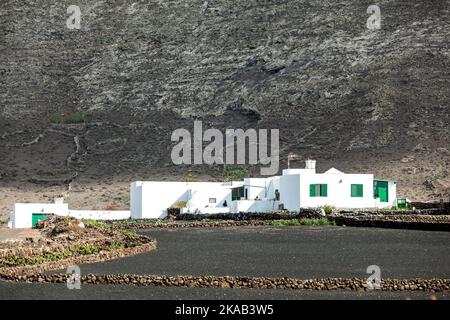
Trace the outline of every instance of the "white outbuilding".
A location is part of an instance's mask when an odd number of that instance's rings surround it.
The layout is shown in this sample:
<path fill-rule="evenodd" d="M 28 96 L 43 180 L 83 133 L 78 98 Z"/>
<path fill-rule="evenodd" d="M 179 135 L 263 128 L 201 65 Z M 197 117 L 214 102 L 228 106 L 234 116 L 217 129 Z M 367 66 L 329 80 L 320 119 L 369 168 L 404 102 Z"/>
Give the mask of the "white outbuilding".
<path fill-rule="evenodd" d="M 111 220 L 126 219 L 130 218 L 130 210 L 125 210 L 121 211 L 117 210 L 70 210 L 68 204 L 63 202 L 63 198 L 57 198 L 54 203 L 15 203 L 11 212 L 8 227 L 13 228 L 32 228 L 41 220 L 52 214 L 60 216 L 68 216 L 80 219 L 107 220 Z"/>

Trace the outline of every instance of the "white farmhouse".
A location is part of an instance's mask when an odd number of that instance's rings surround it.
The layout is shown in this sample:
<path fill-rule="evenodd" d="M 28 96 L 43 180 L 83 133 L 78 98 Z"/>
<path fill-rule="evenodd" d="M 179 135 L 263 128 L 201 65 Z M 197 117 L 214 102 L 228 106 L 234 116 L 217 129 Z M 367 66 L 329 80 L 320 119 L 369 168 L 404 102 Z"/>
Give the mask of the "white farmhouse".
<path fill-rule="evenodd" d="M 263 178 L 246 178 L 242 181 L 224 182 L 177 182 L 139 181 L 131 183 L 130 196 L 130 210 L 120 211 L 94 210 L 70 210 L 67 205 L 58 197 L 54 204 L 31 203 L 15 203 L 10 217 L 9 226 L 13 228 L 30 228 L 50 214 L 75 217 L 81 219 L 108 220 L 121 219 L 162 218 L 166 217 L 168 208 L 177 207 L 183 212 L 214 214 L 219 213 L 256 212 L 268 212 L 280 209 L 286 209 L 290 211 L 297 211 L 301 208 L 314 207 L 329 205 L 338 208 L 380 208 L 397 206 L 396 181 L 375 179 L 372 174 L 346 174 L 336 169 L 332 168 L 323 173 L 316 173 L 315 160 L 307 160 L 305 169 L 284 169 L 282 175 Z"/>
<path fill-rule="evenodd" d="M 143 181 L 133 182 L 131 186 L 131 218 L 164 218 L 167 214 L 167 209 L 171 207 L 182 207 L 182 212 L 207 213 L 267 212 L 279 209 L 286 209 L 292 211 L 297 211 L 301 208 L 329 205 L 339 208 L 382 208 L 396 206 L 396 181 L 390 180 L 374 179 L 373 174 L 346 174 L 334 168 L 322 173 L 317 173 L 315 168 L 316 160 L 307 160 L 305 169 L 284 169 L 282 175 L 263 178 L 246 178 L 240 182 L 169 182 Z"/>

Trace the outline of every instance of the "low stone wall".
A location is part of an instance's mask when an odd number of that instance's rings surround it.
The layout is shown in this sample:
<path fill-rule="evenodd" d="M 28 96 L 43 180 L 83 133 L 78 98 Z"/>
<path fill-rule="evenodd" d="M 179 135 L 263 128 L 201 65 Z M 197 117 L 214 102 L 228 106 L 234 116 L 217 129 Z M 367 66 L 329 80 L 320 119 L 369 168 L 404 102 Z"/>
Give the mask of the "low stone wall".
<path fill-rule="evenodd" d="M 415 208 L 420 210 L 425 209 L 445 208 L 448 210 L 450 210 L 450 202 L 412 202 L 408 205 L 410 205 L 410 207 L 415 207 Z"/>
<path fill-rule="evenodd" d="M 324 218 L 322 212 L 312 209 L 302 211 L 299 213 L 250 213 L 228 214 L 212 215 L 196 214 L 189 214 L 180 215 L 177 220 L 173 221 L 168 220 L 161 222 L 142 220 L 128 224 L 116 224 L 116 222 L 110 222 L 114 226 L 120 228 L 128 227 L 134 229 L 167 228 L 167 229 L 184 228 L 200 228 L 252 226 L 271 226 L 274 220 L 311 219 Z M 357 212 L 351 212 L 344 211 L 324 217 L 340 226 L 392 228 L 403 229 L 410 229 L 434 231 L 450 231 L 450 215 L 406 214 L 403 210 L 402 213 L 387 214 L 363 211 Z"/>
<path fill-rule="evenodd" d="M 150 285 L 161 286 L 194 287 L 209 288 L 207 287 L 224 288 L 286 289 L 334 290 L 352 290 L 361 291 L 368 290 L 367 280 L 354 278 L 350 279 L 340 278 L 333 278 L 306 280 L 301 280 L 287 277 L 281 278 L 256 277 L 206 276 L 173 276 L 139 275 L 120 274 L 112 275 L 101 275 L 89 274 L 81 277 L 81 283 L 87 284 L 120 285 L 148 286 Z M 428 291 L 435 292 L 448 291 L 450 288 L 450 279 L 382 279 L 379 290 L 386 291 Z M 68 274 L 55 274 L 51 275 L 47 274 L 27 275 L 0 275 L 0 279 L 19 282 L 38 283 L 66 283 L 68 278 Z"/>
<path fill-rule="evenodd" d="M 286 220 L 306 218 L 320 218 L 324 216 L 323 210 L 315 208 L 307 209 L 301 209 L 300 212 L 286 212 L 282 211 L 276 212 L 250 212 L 230 213 L 208 214 L 189 214 L 187 213 L 175 215 L 175 220 L 196 220 L 196 221 L 208 219 L 209 220 L 230 220 L 239 221 L 262 220 Z"/>
<path fill-rule="evenodd" d="M 149 222 L 135 223 L 126 226 L 132 229 L 145 229 L 162 228 L 166 229 L 187 228 L 198 228 L 205 227 L 203 228 L 226 227 L 251 226 L 267 226 L 272 224 L 272 220 L 261 220 L 239 221 L 230 220 L 226 221 L 220 221 L 214 222 L 210 221 L 206 222 L 205 220 L 204 222 L 200 221 L 190 222 L 181 221 L 162 223 L 153 223 Z M 120 227 L 123 228 L 123 226 Z"/>
<path fill-rule="evenodd" d="M 325 215 L 322 209 L 302 209 L 299 213 L 287 212 L 276 212 L 270 213 L 266 212 L 256 213 L 234 213 L 212 214 L 181 214 L 174 216 L 174 220 L 165 220 L 162 222 L 156 222 L 153 220 L 140 219 L 128 224 L 115 221 L 107 221 L 114 227 L 123 228 L 125 227 L 135 229 L 162 228 L 173 228 L 220 227 L 253 226 L 261 226 L 272 225 L 273 220 L 313 219 L 323 218 Z"/>
<path fill-rule="evenodd" d="M 439 223 L 450 223 L 450 215 L 361 215 L 357 216 L 353 215 L 331 215 L 330 218 L 336 216 L 340 216 L 347 217 L 358 220 L 377 220 L 390 221 L 411 222 L 416 222 Z"/>
<path fill-rule="evenodd" d="M 336 213 L 347 215 L 353 215 L 357 216 L 360 215 L 364 216 L 377 215 L 450 215 L 450 208 L 427 208 L 429 209 L 411 210 L 340 210 Z"/>
<path fill-rule="evenodd" d="M 353 216 L 338 216 L 329 216 L 328 219 L 332 221 L 337 225 L 342 226 L 342 225 L 354 227 L 370 227 L 383 228 L 406 229 L 422 230 L 431 231 L 450 231 L 450 222 L 432 221 L 421 221 L 418 218 L 415 222 L 410 216 L 410 221 L 389 219 L 389 218 L 381 216 L 376 219 L 373 217 L 367 217 L 361 216 L 357 217 Z"/>

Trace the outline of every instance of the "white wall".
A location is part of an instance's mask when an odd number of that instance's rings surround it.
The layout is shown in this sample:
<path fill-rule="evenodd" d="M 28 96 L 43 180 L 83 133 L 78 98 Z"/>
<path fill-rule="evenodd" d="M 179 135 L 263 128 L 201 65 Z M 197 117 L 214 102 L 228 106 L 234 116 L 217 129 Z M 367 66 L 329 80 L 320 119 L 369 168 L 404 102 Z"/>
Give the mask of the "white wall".
<path fill-rule="evenodd" d="M 280 193 L 280 177 L 278 176 L 274 176 L 276 177 L 271 177 L 266 180 L 268 180 L 267 185 L 267 199 L 271 200 L 275 199 L 275 190 L 278 190 Z"/>
<path fill-rule="evenodd" d="M 174 205 L 179 201 L 188 201 L 188 191 L 189 189 L 186 183 L 176 182 L 142 182 L 141 190 L 141 211 L 137 212 L 132 206 L 133 218 L 164 218 L 167 214 L 167 208 L 168 208 Z"/>
<path fill-rule="evenodd" d="M 396 206 L 397 204 L 397 193 L 396 189 L 397 183 L 394 181 L 389 181 L 388 184 L 388 188 L 389 202 L 390 206 Z"/>
<path fill-rule="evenodd" d="M 13 206 L 12 217 L 11 215 L 12 228 L 32 228 L 32 214 L 35 213 L 45 214 L 49 214 L 68 215 L 68 204 L 54 204 L 32 203 L 15 203 Z"/>
<path fill-rule="evenodd" d="M 200 212 L 216 212 L 222 210 L 222 208 L 228 208 L 223 206 L 225 200 L 229 206 L 232 200 L 231 187 L 222 183 L 208 182 L 189 183 L 190 193 L 190 199 L 187 206 L 188 208 L 199 209 Z M 209 198 L 213 198 L 217 199 L 215 203 L 209 203 Z"/>
<path fill-rule="evenodd" d="M 141 196 L 133 196 L 131 203 L 131 214 L 133 218 L 163 218 L 167 216 L 167 209 L 173 206 L 179 201 L 187 201 L 187 211 L 193 212 L 197 209 L 202 213 L 208 213 L 227 212 L 232 201 L 231 192 L 232 187 L 242 186 L 242 183 L 203 182 L 149 182 L 140 182 L 140 188 L 132 189 L 132 194 L 141 192 Z M 217 203 L 209 203 L 209 198 L 215 198 Z M 141 200 L 141 206 L 134 206 L 139 199 Z M 223 207 L 225 199 L 227 202 L 228 207 Z"/>
<path fill-rule="evenodd" d="M 130 204 L 131 218 L 137 219 L 141 216 L 142 208 L 142 181 L 137 181 L 139 182 L 135 182 L 131 183 L 130 188 Z"/>
<path fill-rule="evenodd" d="M 283 169 L 282 171 L 282 175 L 291 175 L 306 174 L 304 173 L 311 174 L 315 174 L 316 172 L 316 170 L 314 169 L 300 169 L 294 168 L 296 169 Z"/>
<path fill-rule="evenodd" d="M 248 195 L 248 199 L 246 200 L 254 200 L 257 196 L 260 200 L 266 198 L 267 179 L 265 178 L 245 178 L 244 181 L 244 188 L 247 189 Z"/>
<path fill-rule="evenodd" d="M 60 216 L 69 216 L 80 219 L 107 220 L 111 220 L 126 219 L 130 218 L 130 211 L 116 211 L 94 210 L 68 210 L 68 204 L 64 203 L 59 204 L 31 203 L 17 203 L 14 204 L 10 219 L 11 224 L 10 225 L 11 228 L 32 228 L 32 216 L 34 213 L 45 214 L 54 214 Z"/>
<path fill-rule="evenodd" d="M 373 197 L 373 175 L 369 174 L 302 174 L 300 177 L 300 203 L 302 208 L 311 207 L 316 207 L 326 205 L 331 205 L 340 208 L 364 208 L 375 207 L 376 203 L 375 199 Z M 310 197 L 310 184 L 327 184 L 327 197 Z M 363 184 L 363 197 L 351 197 L 351 184 Z"/>
<path fill-rule="evenodd" d="M 300 208 L 300 175 L 285 175 L 280 177 L 280 201 L 284 206 L 284 208 L 290 211 L 298 211 Z"/>
<path fill-rule="evenodd" d="M 67 215 L 78 219 L 82 219 L 105 220 L 117 220 L 128 219 L 132 216 L 129 210 L 122 210 L 124 211 L 116 210 L 109 211 L 97 210 L 69 210 Z"/>
<path fill-rule="evenodd" d="M 233 201 L 232 207 L 231 208 L 231 212 L 233 213 L 244 212 L 264 212 L 277 210 L 278 208 L 279 201 L 269 200 L 236 200 L 238 201 Z"/>
<path fill-rule="evenodd" d="M 205 214 L 212 214 L 227 213 L 231 212 L 231 204 L 227 204 L 229 205 L 226 207 L 214 207 L 202 208 L 200 212 L 200 213 Z M 187 209 L 189 208 L 182 208 L 181 213 L 195 213 L 195 209 L 193 208 Z"/>

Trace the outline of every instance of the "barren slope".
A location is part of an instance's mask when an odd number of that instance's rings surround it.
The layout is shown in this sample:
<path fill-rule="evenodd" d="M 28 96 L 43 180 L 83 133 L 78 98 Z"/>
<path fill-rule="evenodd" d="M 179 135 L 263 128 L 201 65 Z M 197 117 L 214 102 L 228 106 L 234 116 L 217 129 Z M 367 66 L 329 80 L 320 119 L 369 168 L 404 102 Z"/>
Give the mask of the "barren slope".
<path fill-rule="evenodd" d="M 170 158 L 170 134 L 178 127 L 192 128 L 194 118 L 204 119 L 204 127 L 227 128 L 279 128 L 282 166 L 289 151 L 318 159 L 319 171 L 334 166 L 346 172 L 366 172 L 399 180 L 399 194 L 417 200 L 433 200 L 448 196 L 450 181 L 449 105 L 450 97 L 450 25 L 449 0 L 410 1 L 406 0 L 381 0 L 382 29 L 374 32 L 366 28 L 367 8 L 373 1 L 345 0 L 290 0 L 206 1 L 202 0 L 106 1 L 76 0 L 82 12 L 81 30 L 69 30 L 66 26 L 67 8 L 74 1 L 19 1 L 4 0 L 0 4 L 0 204 L 3 217 L 14 200 L 44 200 L 65 192 L 72 207 L 102 207 L 113 202 L 119 207 L 127 207 L 127 182 L 133 179 L 178 179 L 186 174 L 186 168 L 172 165 Z M 198 179 L 220 179 L 221 167 L 194 166 L 194 176 Z M 75 124 L 57 123 L 78 111 L 85 115 L 84 123 Z"/>

